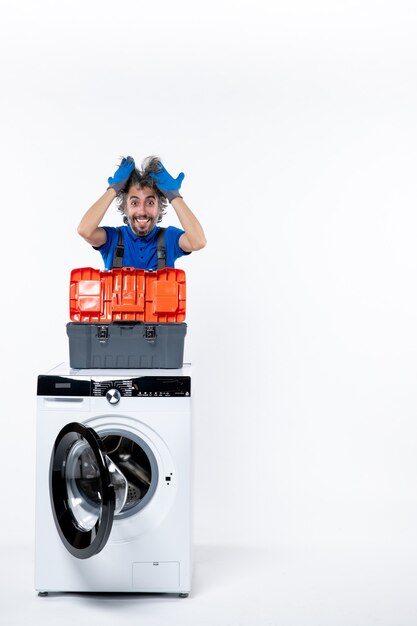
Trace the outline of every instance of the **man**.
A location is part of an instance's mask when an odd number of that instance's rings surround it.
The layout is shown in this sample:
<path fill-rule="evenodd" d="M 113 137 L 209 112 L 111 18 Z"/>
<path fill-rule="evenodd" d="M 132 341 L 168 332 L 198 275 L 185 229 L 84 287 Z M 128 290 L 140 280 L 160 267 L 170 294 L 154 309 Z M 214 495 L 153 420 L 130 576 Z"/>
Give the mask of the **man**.
<path fill-rule="evenodd" d="M 148 157 L 143 163 L 140 170 L 136 168 L 133 157 L 123 158 L 114 176 L 107 179 L 110 185 L 105 192 L 90 208 L 83 217 L 78 228 L 78 233 L 90 244 L 102 254 L 106 269 L 112 269 L 119 236 L 119 228 L 99 226 L 107 210 L 113 201 L 117 197 L 119 211 L 123 214 L 124 225 L 120 229 L 122 233 L 123 253 L 122 266 L 148 270 L 156 270 L 158 266 L 158 233 L 161 228 L 156 225 L 162 220 L 168 200 L 176 212 L 183 230 L 170 226 L 165 229 L 164 240 L 167 267 L 173 267 L 177 258 L 203 248 L 206 243 L 204 232 L 198 220 L 183 199 L 179 192 L 184 175 L 182 173 L 175 179 L 169 174 L 157 157 Z"/>

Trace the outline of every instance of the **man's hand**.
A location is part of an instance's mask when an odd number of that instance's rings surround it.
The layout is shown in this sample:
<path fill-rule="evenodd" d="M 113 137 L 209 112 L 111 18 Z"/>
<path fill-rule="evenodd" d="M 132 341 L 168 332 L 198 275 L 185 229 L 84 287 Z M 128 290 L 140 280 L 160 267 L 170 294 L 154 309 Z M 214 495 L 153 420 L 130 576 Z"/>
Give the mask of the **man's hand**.
<path fill-rule="evenodd" d="M 154 179 L 156 184 L 170 202 L 177 197 L 183 197 L 178 193 L 185 175 L 181 172 L 175 180 L 167 171 L 160 162 L 160 167 L 161 169 L 157 172 L 150 173 L 150 177 Z"/>
<path fill-rule="evenodd" d="M 127 158 L 123 158 L 120 164 L 113 177 L 108 178 L 109 188 L 113 188 L 117 194 L 124 189 L 129 178 L 131 174 L 135 167 L 135 163 L 132 157 L 128 156 Z"/>

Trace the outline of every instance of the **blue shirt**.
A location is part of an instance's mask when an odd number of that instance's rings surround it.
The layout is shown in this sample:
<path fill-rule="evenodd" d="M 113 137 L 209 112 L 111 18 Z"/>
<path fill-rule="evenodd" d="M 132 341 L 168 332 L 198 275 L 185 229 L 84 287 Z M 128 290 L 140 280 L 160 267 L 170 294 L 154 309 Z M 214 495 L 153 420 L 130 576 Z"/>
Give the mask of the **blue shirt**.
<path fill-rule="evenodd" d="M 145 237 L 140 237 L 135 235 L 128 225 L 121 227 L 124 244 L 123 267 L 129 267 L 148 270 L 157 270 L 157 234 L 161 227 L 155 226 L 151 232 Z M 177 258 L 191 253 L 183 251 L 180 247 L 178 242 L 180 237 L 184 231 L 172 226 L 168 226 L 165 232 L 166 266 L 173 268 Z M 118 229 L 114 227 L 109 227 L 105 226 L 104 228 L 107 234 L 107 241 L 101 246 L 96 248 L 102 255 L 106 269 L 111 269 L 113 265 L 114 254 L 118 238 Z"/>

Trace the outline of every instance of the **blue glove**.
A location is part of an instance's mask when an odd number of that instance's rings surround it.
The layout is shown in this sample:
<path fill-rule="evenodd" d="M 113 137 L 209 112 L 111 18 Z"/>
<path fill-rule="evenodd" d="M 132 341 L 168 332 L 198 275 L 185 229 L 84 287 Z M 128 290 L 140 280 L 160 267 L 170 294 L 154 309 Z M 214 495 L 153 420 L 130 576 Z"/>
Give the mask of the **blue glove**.
<path fill-rule="evenodd" d="M 131 174 L 135 167 L 135 163 L 132 157 L 128 156 L 127 158 L 123 158 L 120 164 L 113 177 L 108 178 L 109 187 L 107 189 L 112 188 L 118 193 L 124 189 L 129 178 Z"/>
<path fill-rule="evenodd" d="M 150 177 L 155 180 L 155 182 L 158 187 L 164 194 L 170 203 L 175 197 L 183 197 L 178 193 L 185 175 L 181 172 L 175 180 L 167 171 L 160 162 L 160 167 L 161 169 L 157 172 L 150 173 Z"/>

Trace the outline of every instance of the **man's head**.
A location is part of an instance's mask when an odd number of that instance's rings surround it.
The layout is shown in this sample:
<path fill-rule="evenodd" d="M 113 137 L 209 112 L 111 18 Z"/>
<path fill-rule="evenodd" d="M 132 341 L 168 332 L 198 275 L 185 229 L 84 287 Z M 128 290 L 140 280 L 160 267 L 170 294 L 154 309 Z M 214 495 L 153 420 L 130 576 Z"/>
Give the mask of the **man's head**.
<path fill-rule="evenodd" d="M 119 192 L 117 201 L 118 209 L 122 214 L 124 223 L 129 225 L 133 232 L 138 236 L 144 237 L 150 233 L 156 224 L 160 222 L 166 210 L 167 205 L 167 201 L 164 195 L 156 186 L 154 181 L 149 174 L 160 169 L 158 157 L 149 157 L 143 162 L 140 170 L 135 168 L 130 176 L 124 191 Z"/>

